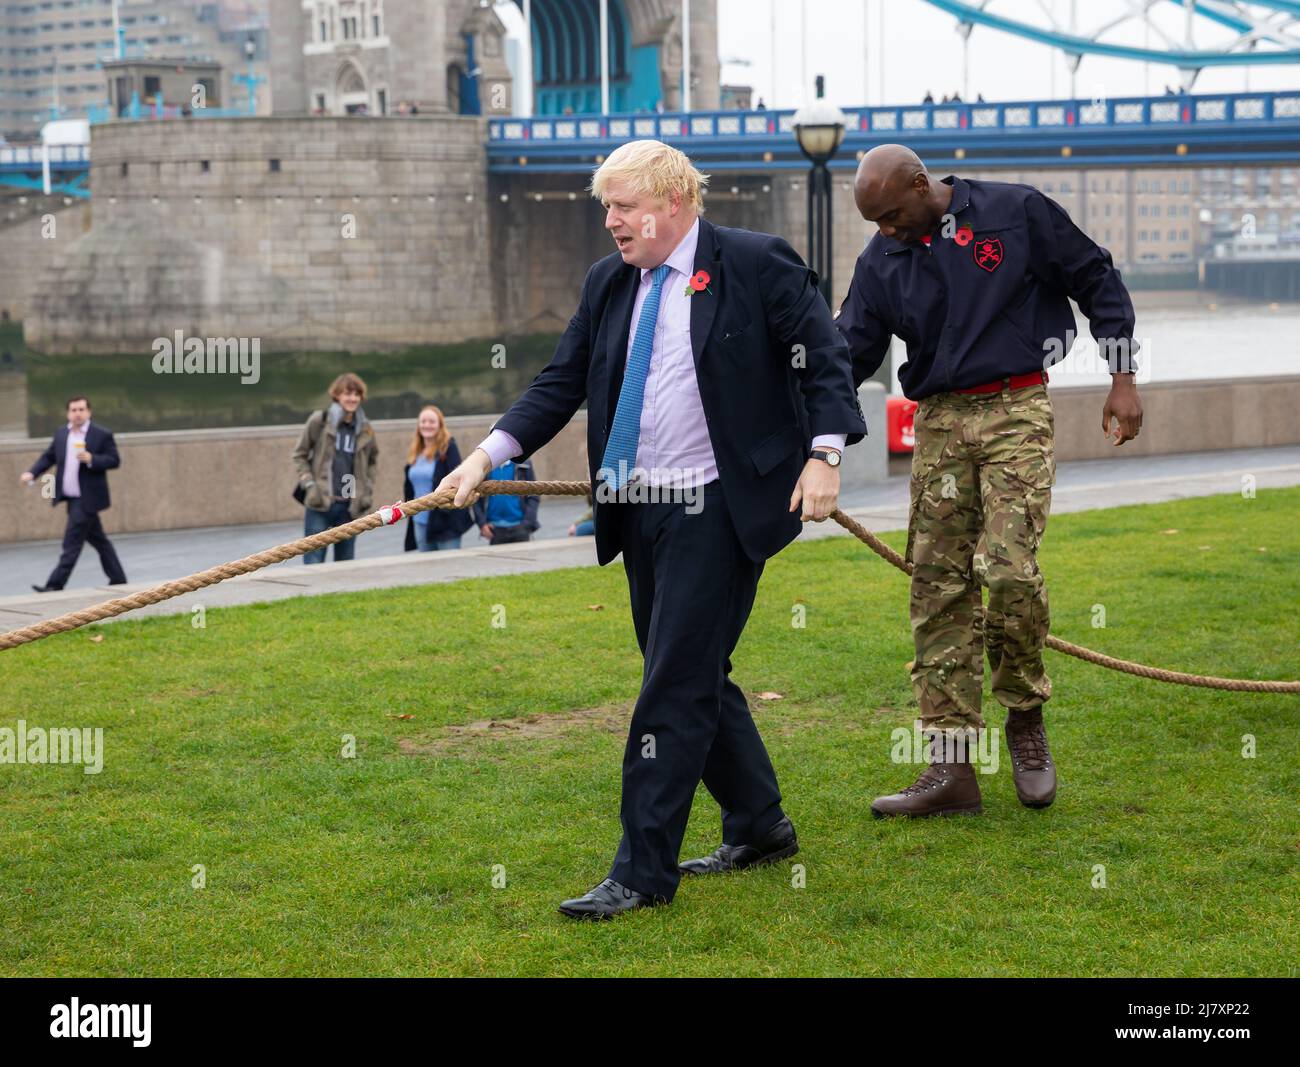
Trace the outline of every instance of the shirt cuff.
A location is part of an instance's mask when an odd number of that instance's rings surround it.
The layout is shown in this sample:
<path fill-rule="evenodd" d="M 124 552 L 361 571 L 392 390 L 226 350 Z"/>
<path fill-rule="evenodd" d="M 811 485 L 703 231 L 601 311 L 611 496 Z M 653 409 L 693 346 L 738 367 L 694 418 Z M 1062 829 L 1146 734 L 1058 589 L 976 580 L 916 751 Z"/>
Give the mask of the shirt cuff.
<path fill-rule="evenodd" d="M 521 455 L 523 450 L 515 438 L 507 432 L 497 429 L 493 429 L 488 436 L 478 447 L 484 450 L 489 457 L 493 470 L 507 461 Z"/>
<path fill-rule="evenodd" d="M 814 450 L 826 447 L 834 448 L 842 453 L 844 452 L 847 435 L 843 434 L 822 434 L 814 437 L 812 441 L 812 449 Z"/>

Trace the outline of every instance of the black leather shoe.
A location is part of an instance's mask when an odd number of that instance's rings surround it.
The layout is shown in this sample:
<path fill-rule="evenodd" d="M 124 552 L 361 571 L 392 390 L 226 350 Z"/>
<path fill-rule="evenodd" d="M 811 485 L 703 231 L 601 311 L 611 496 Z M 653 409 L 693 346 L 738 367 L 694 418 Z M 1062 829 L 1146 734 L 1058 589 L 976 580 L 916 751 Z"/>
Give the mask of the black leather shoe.
<path fill-rule="evenodd" d="M 34 583 L 31 587 L 35 592 L 42 593 L 53 591 L 58 591 L 62 588 L 46 585 L 36 585 Z"/>
<path fill-rule="evenodd" d="M 679 869 L 683 874 L 694 875 L 721 873 L 774 863 L 798 852 L 797 837 L 789 817 L 784 818 L 755 845 L 721 845 L 709 856 L 679 863 Z"/>
<path fill-rule="evenodd" d="M 631 889 L 611 879 L 607 879 L 581 897 L 563 901 L 559 906 L 560 912 L 572 919 L 610 919 L 621 913 L 666 902 L 661 898 L 656 899 Z"/>

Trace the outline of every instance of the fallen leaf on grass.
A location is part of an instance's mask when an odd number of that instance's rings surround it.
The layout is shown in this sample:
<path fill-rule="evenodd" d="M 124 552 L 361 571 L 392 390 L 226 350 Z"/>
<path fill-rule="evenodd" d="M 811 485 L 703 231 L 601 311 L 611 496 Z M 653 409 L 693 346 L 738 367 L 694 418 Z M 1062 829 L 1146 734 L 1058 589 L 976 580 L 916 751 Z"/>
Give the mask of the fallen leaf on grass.
<path fill-rule="evenodd" d="M 389 714 L 388 717 L 401 720 L 412 720 L 415 716 L 409 712 L 404 714 Z"/>
<path fill-rule="evenodd" d="M 89 640 L 96 643 L 100 643 L 104 640 L 104 636 L 100 634 L 89 635 Z"/>
<path fill-rule="evenodd" d="M 758 694 L 757 693 L 758 699 L 765 700 L 772 700 L 783 699 L 782 694 L 770 691 L 766 691 Z"/>
<path fill-rule="evenodd" d="M 589 610 L 598 611 L 603 610 L 604 606 L 603 604 L 589 604 L 587 606 Z"/>
<path fill-rule="evenodd" d="M 1169 535 L 1173 535 L 1179 532 L 1177 529 L 1167 529 L 1167 530 L 1160 531 L 1164 534 Z"/>

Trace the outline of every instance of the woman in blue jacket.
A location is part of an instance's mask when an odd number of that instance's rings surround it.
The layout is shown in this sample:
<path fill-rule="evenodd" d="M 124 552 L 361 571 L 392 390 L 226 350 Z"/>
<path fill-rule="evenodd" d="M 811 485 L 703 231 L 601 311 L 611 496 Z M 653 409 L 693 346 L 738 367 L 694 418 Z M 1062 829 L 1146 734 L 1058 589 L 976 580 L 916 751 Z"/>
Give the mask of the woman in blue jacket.
<path fill-rule="evenodd" d="M 456 442 L 449 433 L 441 410 L 435 405 L 427 405 L 420 411 L 404 474 L 404 499 L 411 499 L 431 493 L 444 476 L 460 464 L 461 458 Z M 458 509 L 436 509 L 418 513 L 408 519 L 405 540 L 405 550 L 435 551 L 460 548 L 462 534 L 474 524 L 468 508 Z"/>

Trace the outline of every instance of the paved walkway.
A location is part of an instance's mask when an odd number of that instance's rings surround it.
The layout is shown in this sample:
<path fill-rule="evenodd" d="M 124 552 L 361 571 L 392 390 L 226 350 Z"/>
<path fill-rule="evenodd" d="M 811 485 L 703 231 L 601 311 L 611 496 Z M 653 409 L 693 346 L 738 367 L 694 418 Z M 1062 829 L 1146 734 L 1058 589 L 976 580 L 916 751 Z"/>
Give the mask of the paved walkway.
<path fill-rule="evenodd" d="M 185 614 L 197 603 L 207 608 L 337 592 L 436 583 L 482 576 L 529 572 L 595 564 L 593 539 L 567 537 L 567 528 L 586 508 L 580 499 L 543 498 L 540 535 L 532 543 L 494 548 L 481 544 L 476 530 L 466 535 L 460 552 L 404 553 L 402 526 L 380 529 L 360 536 L 356 561 L 307 567 L 295 559 L 131 614 Z M 209 528 L 118 535 L 113 539 L 132 584 L 107 588 L 94 551 L 85 550 L 67 590 L 40 595 L 30 591 L 31 582 L 43 582 L 58 555 L 58 541 L 46 541 L 0 546 L 0 629 L 10 629 L 84 607 L 225 562 L 302 536 L 301 523 Z M 1061 463 L 1051 509 L 1057 513 L 1241 491 L 1243 474 L 1254 475 L 1258 490 L 1300 485 L 1300 447 L 1287 447 Z M 906 528 L 909 478 L 897 473 L 885 482 L 844 493 L 840 506 L 872 530 L 882 531 Z M 808 524 L 801 537 L 848 536 L 836 523 Z"/>

